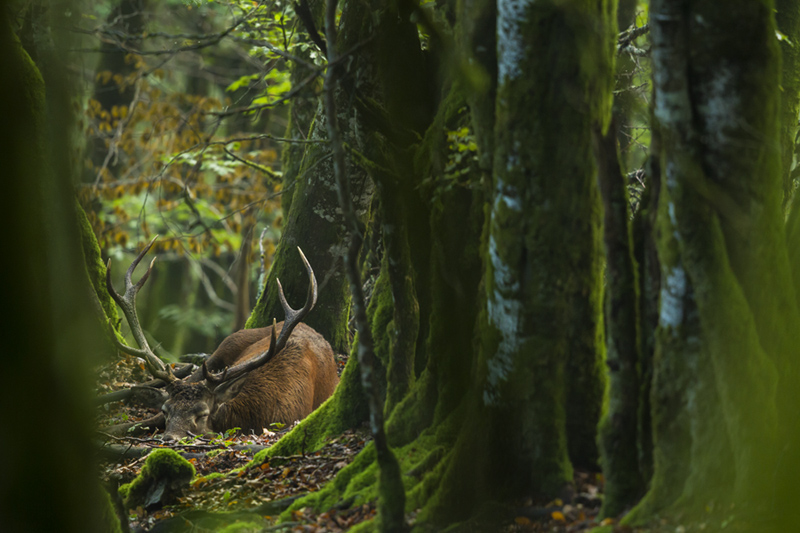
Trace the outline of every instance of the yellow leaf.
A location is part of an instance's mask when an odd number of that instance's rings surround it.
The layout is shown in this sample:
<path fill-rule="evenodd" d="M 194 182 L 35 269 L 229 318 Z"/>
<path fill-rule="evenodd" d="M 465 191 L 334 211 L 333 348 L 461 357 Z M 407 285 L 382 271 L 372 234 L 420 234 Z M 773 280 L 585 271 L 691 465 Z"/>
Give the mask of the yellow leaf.
<path fill-rule="evenodd" d="M 530 519 L 526 517 L 522 516 L 519 516 L 515 518 L 515 523 L 518 525 L 530 525 L 531 523 Z"/>
<path fill-rule="evenodd" d="M 559 511 L 555 511 L 551 513 L 551 517 L 555 520 L 560 521 L 566 521 L 565 517 L 563 513 Z"/>
<path fill-rule="evenodd" d="M 606 526 L 611 525 L 614 523 L 614 519 L 612 518 L 606 518 L 602 520 L 600 524 L 602 526 Z"/>

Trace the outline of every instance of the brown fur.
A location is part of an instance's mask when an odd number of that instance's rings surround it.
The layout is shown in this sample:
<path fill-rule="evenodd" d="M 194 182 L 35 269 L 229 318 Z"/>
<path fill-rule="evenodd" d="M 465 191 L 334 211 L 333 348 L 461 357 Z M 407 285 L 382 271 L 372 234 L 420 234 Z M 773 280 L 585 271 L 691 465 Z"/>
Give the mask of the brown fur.
<path fill-rule="evenodd" d="M 165 404 L 165 410 L 169 410 L 165 438 L 181 438 L 189 432 L 202 433 L 211 430 L 219 432 L 236 427 L 246 431 L 260 431 L 274 422 L 290 424 L 305 417 L 331 395 L 339 381 L 334 354 L 328 342 L 311 327 L 301 323 L 296 326 L 283 349 L 265 364 L 232 383 L 225 383 L 213 390 L 206 382 L 199 383 L 177 382 L 171 385 L 170 398 Z M 261 354 L 269 348 L 272 325 L 264 328 L 241 330 L 227 337 L 207 361 L 208 369 L 217 372 Z M 206 422 L 195 422 L 191 411 L 198 411 L 201 403 L 208 405 L 209 416 Z M 276 325 L 279 334 L 283 326 L 281 321 Z"/>

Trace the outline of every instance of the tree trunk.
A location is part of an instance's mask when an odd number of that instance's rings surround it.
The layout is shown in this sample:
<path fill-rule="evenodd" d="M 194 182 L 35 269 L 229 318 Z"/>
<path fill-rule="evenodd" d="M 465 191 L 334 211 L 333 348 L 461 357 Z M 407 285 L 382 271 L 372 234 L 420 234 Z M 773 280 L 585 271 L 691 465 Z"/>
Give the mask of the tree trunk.
<path fill-rule="evenodd" d="M 785 37 L 780 43 L 782 60 L 781 91 L 781 166 L 783 185 L 783 204 L 785 208 L 792 196 L 794 184 L 792 177 L 793 157 L 795 153 L 796 139 L 800 109 L 800 49 L 795 45 L 800 39 L 800 4 L 792 0 L 775 0 L 776 12 L 776 21 L 778 29 Z"/>
<path fill-rule="evenodd" d="M 91 532 L 112 531 L 119 526 L 107 496 L 102 493 L 90 440 L 92 415 L 88 366 L 99 362 L 94 356 L 102 351 L 100 330 L 88 296 L 91 290 L 84 268 L 72 186 L 68 144 L 64 139 L 70 131 L 70 106 L 57 58 L 51 49 L 37 56 L 51 68 L 46 96 L 42 77 L 6 21 L 7 10 L 0 10 L 0 38 L 4 52 L 0 56 L 0 105 L 5 122 L 0 130 L 0 154 L 4 167 L 4 208 L 10 224 L 4 232 L 4 248 L 14 255 L 0 264 L 0 274 L 4 281 L 0 296 L 7 310 L 0 324 L 4 347 L 3 371 L 6 381 L 0 391 L 0 440 L 4 443 L 0 463 L 0 522 L 6 531 L 44 531 Z M 41 434 L 43 427 L 59 438 L 59 446 L 53 447 L 48 439 L 20 437 Z M 56 41 L 62 50 L 72 48 L 59 34 Z M 59 18 L 51 27 L 67 27 L 67 21 Z M 68 6 L 62 4 L 56 12 L 64 12 Z"/>
<path fill-rule="evenodd" d="M 288 123 L 285 137 L 304 141 L 310 138 L 312 127 L 320 99 L 314 93 L 318 85 L 315 79 L 309 79 L 313 74 L 306 66 L 298 62 L 291 62 L 290 67 L 290 80 L 293 87 L 306 86 L 290 102 L 288 115 Z M 309 149 L 309 145 L 305 143 L 285 143 L 282 152 L 282 178 L 281 207 L 284 214 L 288 215 L 291 209 L 291 202 L 298 180 L 306 179 L 302 176 L 304 155 Z M 322 15 L 324 2 L 317 0 L 303 0 L 308 6 L 307 20 L 306 25 L 313 24 L 315 29 L 321 27 Z M 297 48 L 293 53 L 306 60 L 311 61 L 310 51 Z M 309 28 L 305 27 L 305 32 L 308 36 Z M 298 21 L 298 27 L 302 21 Z"/>
<path fill-rule="evenodd" d="M 270 325 L 274 316 L 280 319 L 282 311 L 275 280 L 280 279 L 289 302 L 302 300 L 307 289 L 306 274 L 296 250 L 297 245 L 303 249 L 319 280 L 319 297 L 317 305 L 305 322 L 323 335 L 338 354 L 349 351 L 350 341 L 347 327 L 349 315 L 349 292 L 342 264 L 345 243 L 343 221 L 337 198 L 330 152 L 327 146 L 326 122 L 321 106 L 317 111 L 310 138 L 318 143 L 309 145 L 304 154 L 302 168 L 294 183 L 290 208 L 284 215 L 286 222 L 264 290 L 245 326 L 250 328 Z M 372 94 L 371 79 L 372 65 L 367 49 L 363 47 L 348 62 L 347 75 L 337 100 L 339 123 L 345 125 L 362 124 L 363 116 L 356 111 L 350 95 L 354 90 L 367 96 Z M 368 37 L 367 11 L 346 5 L 343 14 L 343 31 L 340 43 L 341 50 L 347 51 Z M 349 160 L 347 172 L 356 209 L 360 217 L 365 217 L 368 211 L 373 187 L 364 169 Z M 361 128 L 348 128 L 343 132 L 350 146 L 359 146 L 358 132 Z"/>
<path fill-rule="evenodd" d="M 660 0 L 651 4 L 656 125 L 661 143 L 658 155 L 662 169 L 657 242 L 662 268 L 662 292 L 653 381 L 654 473 L 649 494 L 625 520 L 634 524 L 665 508 L 701 511 L 708 502 L 735 502 L 759 509 L 774 493 L 778 439 L 787 439 L 797 425 L 794 392 L 797 372 L 791 356 L 800 325 L 786 247 L 781 205 L 783 189 L 780 168 L 780 130 L 779 56 L 771 2 L 729 2 L 722 11 L 703 1 L 680 2 Z"/>
<path fill-rule="evenodd" d="M 600 211 L 591 146 L 591 126 L 607 129 L 610 118 L 614 11 L 606 2 L 596 9 L 545 2 L 532 4 L 524 14 L 502 7 L 501 74 L 494 110 L 475 122 L 481 135 L 476 140 L 479 151 L 493 145 L 494 186 L 483 185 L 478 165 L 485 164 L 486 153 L 464 163 L 465 182 L 450 176 L 454 155 L 468 149 L 448 146 L 447 133 L 469 129 L 471 115 L 464 110 L 464 88 L 446 86 L 435 120 L 419 143 L 403 131 L 417 129 L 415 113 L 425 109 L 399 97 L 423 96 L 419 84 L 404 78 L 402 68 L 390 79 L 379 66 L 380 79 L 407 83 L 383 94 L 387 100 L 370 103 L 373 130 L 367 130 L 364 157 L 379 189 L 386 258 L 370 307 L 377 354 L 385 353 L 387 370 L 401 357 L 406 365 L 386 386 L 408 386 L 389 416 L 386 433 L 405 474 L 406 510 L 421 509 L 417 524 L 443 523 L 472 516 L 485 495 L 496 501 L 525 495 L 556 496 L 571 483 L 570 451 L 577 463 L 596 463 L 595 431 L 603 394 L 600 246 Z M 376 495 L 378 474 L 375 450 L 369 447 L 328 486 L 294 505 L 326 509 L 336 501 L 351 496 L 368 499 Z M 419 64 L 400 35 L 383 26 L 376 49 L 394 49 L 396 65 Z M 416 381 L 408 378 L 409 347 L 426 350 L 426 366 Z M 413 315 L 428 332 L 424 348 L 405 337 L 414 335 Z M 485 249 L 481 252 L 481 223 L 487 189 L 492 189 L 484 234 Z M 562 54 L 543 64 L 540 50 L 556 42 Z M 312 430 L 323 423 L 314 413 L 305 427 Z M 553 108 L 565 110 L 556 121 L 547 110 Z M 415 293 L 419 312 L 406 296 Z M 481 353 L 475 349 L 476 334 L 481 342 Z M 390 391 L 387 408 L 396 402 Z M 578 61 L 588 53 L 593 61 Z M 485 126 L 496 120 L 493 131 Z"/>
<path fill-rule="evenodd" d="M 606 129 L 610 116 L 614 22 L 610 3 L 590 9 L 568 2 L 563 4 L 546 2 L 531 4 L 521 13 L 502 3 L 498 4 L 498 57 L 499 71 L 495 122 L 493 199 L 489 223 L 485 276 L 486 315 L 482 330 L 482 356 L 478 368 L 482 400 L 490 420 L 490 455 L 496 463 L 490 473 L 513 491 L 555 495 L 572 479 L 570 461 L 586 466 L 597 462 L 595 435 L 604 388 L 601 306 L 600 211 L 590 137 L 591 126 Z M 552 46 L 561 50 L 557 59 L 543 52 Z M 591 67 L 579 58 L 592 55 Z"/>
<path fill-rule="evenodd" d="M 639 365 L 641 358 L 639 303 L 639 285 L 633 253 L 629 203 L 625 178 L 619 164 L 616 129 L 612 126 L 604 136 L 597 128 L 594 133 L 595 152 L 598 163 L 598 182 L 604 210 L 604 242 L 607 260 L 606 273 L 607 285 L 605 318 L 606 324 L 607 360 L 610 382 L 608 409 L 600 423 L 599 438 L 605 482 L 605 490 L 602 515 L 615 517 L 641 497 L 644 487 L 639 468 L 638 437 L 640 395 Z"/>

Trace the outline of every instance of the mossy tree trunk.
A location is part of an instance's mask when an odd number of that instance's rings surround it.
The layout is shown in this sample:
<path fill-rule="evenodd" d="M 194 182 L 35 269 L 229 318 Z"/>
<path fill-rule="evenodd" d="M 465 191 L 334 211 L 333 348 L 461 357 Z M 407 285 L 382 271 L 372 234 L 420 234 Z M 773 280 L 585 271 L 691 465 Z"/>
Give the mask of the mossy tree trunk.
<path fill-rule="evenodd" d="M 595 152 L 598 163 L 598 182 L 604 210 L 604 244 L 607 258 L 606 269 L 607 286 L 605 311 L 608 371 L 610 382 L 608 408 L 599 426 L 599 441 L 605 478 L 605 490 L 602 514 L 606 516 L 617 516 L 626 508 L 636 503 L 643 493 L 644 485 L 639 463 L 639 424 L 640 386 L 639 365 L 641 358 L 639 297 L 640 289 L 634 257 L 629 204 L 625 179 L 619 164 L 616 129 L 612 127 L 604 136 L 598 128 L 594 133 Z"/>
<path fill-rule="evenodd" d="M 782 61 L 781 90 L 781 166 L 783 182 L 784 206 L 786 206 L 793 193 L 792 169 L 796 143 L 800 110 L 800 48 L 796 45 L 800 40 L 800 3 L 790 0 L 775 0 L 777 28 L 784 37 L 780 43 Z"/>
<path fill-rule="evenodd" d="M 399 400 L 388 399 L 387 437 L 400 462 L 406 494 L 406 511 L 421 509 L 417 524 L 438 524 L 473 516 L 482 502 L 533 494 L 553 498 L 571 482 L 571 452 L 576 463 L 596 463 L 595 433 L 605 385 L 603 375 L 600 206 L 591 146 L 591 126 L 607 130 L 611 112 L 612 60 L 615 10 L 611 1 L 590 8 L 580 2 L 530 4 L 522 14 L 505 5 L 498 25 L 505 40 L 499 41 L 502 82 L 495 92 L 490 59 L 484 56 L 469 81 L 445 85 L 436 117 L 419 143 L 404 132 L 419 128 L 403 121 L 422 109 L 386 91 L 383 99 L 370 103 L 375 135 L 369 137 L 363 157 L 378 186 L 386 256 L 370 309 L 377 355 L 390 369 L 395 357 L 403 357 L 402 378 L 387 385 L 408 387 Z M 362 502 L 377 496 L 378 470 L 371 445 L 325 489 L 294 505 L 324 508 L 352 495 Z M 410 16 L 401 5 L 398 14 L 387 10 L 399 28 L 382 27 L 380 34 L 400 57 L 394 65 L 414 64 L 411 39 L 399 38 Z M 472 148 L 453 146 L 452 133 L 469 128 L 474 123 L 478 152 L 453 175 L 454 155 Z M 497 95 L 491 110 L 477 97 L 471 103 L 482 106 L 480 120 L 467 110 L 465 97 L 476 85 L 482 83 L 483 94 Z M 410 347 L 425 350 L 425 368 L 415 380 L 407 368 Z M 494 43 L 494 32 L 477 25 L 458 38 L 475 43 L 486 38 Z M 298 428 L 264 456 L 285 453 L 301 442 Z M 420 332 L 427 331 L 424 344 L 395 336 L 415 334 L 414 314 L 418 314 Z M 408 79 L 400 94 L 407 98 L 432 81 L 421 78 L 422 86 Z M 543 49 L 558 45 L 560 56 L 542 64 Z M 394 131 L 382 130 L 381 110 L 396 121 Z M 314 414 L 300 425 L 312 429 L 323 422 Z M 557 118 L 549 111 L 554 107 L 562 111 Z M 378 80 L 388 79 L 380 66 Z"/>
<path fill-rule="evenodd" d="M 655 95 L 654 124 L 659 139 L 656 168 L 661 168 L 657 236 L 662 275 L 659 327 L 653 371 L 654 472 L 649 493 L 626 519 L 633 524 L 667 508 L 700 511 L 710 502 L 747 504 L 757 509 L 773 497 L 775 484 L 790 472 L 796 475 L 795 450 L 789 451 L 778 469 L 778 442 L 791 443 L 796 436 L 796 364 L 792 355 L 797 345 L 800 324 L 783 223 L 780 138 L 780 57 L 771 1 L 729 2 L 723 11 L 707 2 L 659 0 L 651 3 Z"/>
<path fill-rule="evenodd" d="M 272 316 L 282 316 L 275 279 L 280 278 L 289 302 L 302 301 L 307 289 L 307 278 L 295 248 L 298 244 L 304 251 L 315 272 L 319 285 L 318 304 L 304 321 L 321 333 L 339 354 L 350 350 L 348 324 L 350 309 L 349 288 L 342 261 L 347 246 L 346 233 L 337 195 L 337 189 L 327 139 L 327 128 L 323 107 L 318 107 L 311 129 L 311 139 L 318 142 L 308 145 L 303 154 L 303 164 L 294 184 L 285 229 L 263 292 L 246 326 L 258 327 L 272 322 Z M 367 403 L 361 384 L 357 357 L 351 357 L 332 398 L 302 422 L 299 427 L 270 450 L 269 455 L 294 453 L 319 447 L 324 439 L 365 422 L 368 417 Z M 339 124 L 347 146 L 362 147 L 366 136 L 373 130 L 353 95 L 367 101 L 375 97 L 375 58 L 372 49 L 361 47 L 346 64 L 340 83 L 336 104 Z M 341 54 L 371 36 L 370 14 L 363 3 L 350 0 L 343 4 L 337 46 Z M 366 218 L 371 203 L 374 187 L 365 169 L 358 163 L 364 163 L 363 157 L 357 162 L 348 156 L 346 163 L 354 205 L 358 216 Z M 376 365 L 381 395 L 385 395 L 386 371 L 381 360 Z M 369 312 L 371 327 L 375 328 L 375 309 L 380 307 L 381 298 L 373 298 Z"/>
<path fill-rule="evenodd" d="M 495 118 L 493 185 L 486 239 L 484 286 L 486 311 L 481 323 L 481 354 L 478 366 L 478 402 L 488 420 L 488 452 L 492 465 L 486 476 L 513 493 L 556 494 L 571 481 L 571 463 L 589 465 L 597 463 L 595 436 L 605 384 L 603 370 L 600 206 L 591 147 L 591 127 L 605 131 L 610 121 L 615 10 L 614 2 L 603 2 L 591 7 L 579 2 L 542 2 L 529 4 L 520 12 L 512 4 L 498 4 L 498 82 Z M 544 52 L 554 46 L 561 52 L 557 58 Z"/>
<path fill-rule="evenodd" d="M 434 120 L 420 141 L 407 140 L 401 127 L 394 137 L 381 128 L 397 111 L 387 93 L 363 105 L 370 113 L 359 155 L 378 185 L 381 225 L 387 252 L 369 311 L 377 358 L 389 369 L 398 353 L 408 361 L 409 339 L 397 351 L 397 321 L 414 311 L 401 297 L 414 293 L 419 310 L 416 355 L 424 349 L 424 370 L 412 373 L 404 365 L 398 391 L 390 401 L 386 433 L 403 473 L 407 512 L 416 511 L 419 531 L 482 514 L 481 503 L 533 495 L 551 499 L 569 482 L 572 465 L 597 460 L 593 444 L 603 391 L 599 203 L 591 146 L 593 128 L 608 142 L 613 66 L 614 2 L 545 1 L 525 3 L 500 1 L 495 6 L 475 0 L 458 4 L 456 18 L 477 14 L 497 18 L 497 32 L 487 31 L 485 20 L 455 27 L 456 41 L 470 49 L 467 58 L 458 58 L 458 83 L 445 80 Z M 655 98 L 652 155 L 646 167 L 653 183 L 629 237 L 623 197 L 609 198 L 617 207 L 611 236 L 625 243 L 609 260 L 610 308 L 625 298 L 618 321 L 609 324 L 612 365 L 624 340 L 627 357 L 614 378 L 606 428 L 622 412 L 628 462 L 605 461 L 610 485 L 608 515 L 627 506 L 648 479 L 649 491 L 626 520 L 642 522 L 661 512 L 703 510 L 711 501 L 758 507 L 777 491 L 788 495 L 798 475 L 797 366 L 792 355 L 800 340 L 800 316 L 794 280 L 800 276 L 800 211 L 793 212 L 786 232 L 782 216 L 781 122 L 790 113 L 781 111 L 779 48 L 772 2 L 735 0 L 723 9 L 708 0 L 655 0 L 651 2 Z M 375 447 L 369 446 L 324 489 L 294 504 L 324 510 L 351 496 L 359 503 L 377 498 L 378 472 Z M 329 432 L 328 415 L 349 410 L 345 394 L 356 400 L 351 362 L 335 398 L 261 457 L 299 450 L 305 435 Z M 476 159 L 459 168 L 453 155 L 472 149 L 457 134 L 475 135 Z M 641 272 L 641 290 L 637 295 L 631 241 Z M 633 375 L 638 351 L 641 388 L 622 375 Z M 436 54 L 439 35 L 434 32 L 429 46 Z M 395 19 L 408 22 L 402 9 Z"/>
<path fill-rule="evenodd" d="M 309 138 L 319 102 L 316 91 L 319 85 L 315 74 L 307 66 L 297 62 L 290 62 L 290 80 L 293 87 L 303 87 L 291 101 L 289 105 L 288 122 L 285 137 L 289 139 L 295 139 L 299 141 L 305 141 Z M 289 213 L 293 194 L 298 180 L 304 179 L 302 174 L 304 155 L 309 146 L 304 142 L 291 142 L 285 144 L 282 151 L 282 177 L 281 208 L 285 214 Z M 317 0 L 308 0 L 308 12 L 309 24 L 313 23 L 315 28 L 321 28 L 322 14 L 324 2 Z M 305 60 L 312 61 L 310 50 L 297 48 L 293 53 Z M 301 21 L 297 21 L 297 30 L 305 29 L 300 35 L 308 35 L 309 28 L 303 26 Z M 310 37 L 307 42 L 311 42 Z"/>
<path fill-rule="evenodd" d="M 0 522 L 5 531 L 105 532 L 115 530 L 113 513 L 103 517 L 103 510 L 111 512 L 110 503 L 101 491 L 91 442 L 93 417 L 90 398 L 89 365 L 99 362 L 96 357 L 102 350 L 100 331 L 89 296 L 91 290 L 85 271 L 71 179 L 72 166 L 65 138 L 70 130 L 70 104 L 65 91 L 53 50 L 45 50 L 38 60 L 51 62 L 47 97 L 41 74 L 12 32 L 5 9 L 0 11 L 0 37 L 3 52 L 0 56 L 0 106 L 5 121 L 0 132 L 0 154 L 4 167 L 4 209 L 8 222 L 4 232 L 4 247 L 10 255 L 0 265 L 3 282 L 0 296 L 7 311 L 0 323 L 0 333 L 4 340 L 3 374 L 6 381 L 0 391 L 0 438 L 4 444 L 0 462 Z M 59 438 L 57 447 L 48 439 L 26 437 L 41 434 L 43 429 Z M 59 50 L 72 48 L 57 35 Z M 59 19 L 51 27 L 67 27 L 67 20 Z M 68 5 L 60 1 L 54 12 L 64 12 Z"/>
<path fill-rule="evenodd" d="M 633 252 L 639 281 L 639 305 L 638 328 L 640 339 L 638 373 L 640 385 L 638 407 L 638 453 L 639 470 L 643 481 L 647 484 L 652 476 L 653 462 L 651 411 L 651 394 L 653 361 L 656 343 L 655 337 L 659 316 L 659 301 L 661 282 L 660 265 L 654 239 L 660 182 L 660 169 L 658 165 L 658 158 L 650 155 L 645 163 L 646 182 L 648 185 L 643 194 L 638 209 L 632 221 Z M 658 154 L 658 134 L 654 131 L 650 149 Z"/>
<path fill-rule="evenodd" d="M 307 318 L 305 322 L 321 333 L 338 353 L 349 351 L 350 341 L 347 325 L 349 316 L 349 295 L 347 282 L 342 266 L 345 245 L 343 220 L 338 203 L 323 109 L 319 106 L 310 132 L 312 143 L 304 150 L 302 166 L 293 184 L 289 212 L 284 214 L 285 224 L 264 289 L 245 327 L 259 327 L 271 324 L 273 318 L 282 319 L 283 313 L 275 280 L 280 279 L 289 302 L 304 301 L 307 285 L 306 275 L 296 248 L 302 248 L 314 270 L 319 284 L 319 298 L 316 308 Z M 352 146 L 360 145 L 359 132 L 364 130 L 363 115 L 359 114 L 351 95 L 355 92 L 371 98 L 373 93 L 373 72 L 374 66 L 369 47 L 361 47 L 348 58 L 346 74 L 337 101 L 339 121 L 344 127 L 345 142 Z M 369 37 L 369 14 L 365 8 L 349 2 L 343 8 L 341 37 L 339 43 L 340 51 L 349 51 Z M 363 168 L 348 159 L 347 170 L 356 209 L 360 217 L 367 217 L 373 186 Z"/>

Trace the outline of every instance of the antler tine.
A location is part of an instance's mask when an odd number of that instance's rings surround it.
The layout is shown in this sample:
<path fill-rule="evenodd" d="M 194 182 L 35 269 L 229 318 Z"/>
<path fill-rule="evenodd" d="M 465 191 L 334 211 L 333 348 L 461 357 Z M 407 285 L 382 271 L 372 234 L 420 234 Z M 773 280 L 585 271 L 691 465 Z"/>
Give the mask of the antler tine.
<path fill-rule="evenodd" d="M 280 335 L 275 346 L 276 353 L 283 348 L 296 325 L 301 322 L 308 313 L 316 304 L 318 294 L 316 279 L 312 268 L 310 264 L 299 246 L 298 251 L 305 266 L 309 279 L 309 285 L 306 302 L 302 308 L 298 310 L 291 308 L 286 299 L 280 281 L 276 279 L 279 290 L 279 297 L 286 316 Z"/>
<path fill-rule="evenodd" d="M 312 268 L 309 262 L 298 245 L 298 251 L 305 266 L 310 282 L 309 288 L 308 290 L 306 307 L 308 307 L 307 313 L 315 306 L 318 296 L 318 288 L 316 279 Z M 308 301 L 308 300 L 310 300 L 310 305 Z"/>
<path fill-rule="evenodd" d="M 147 280 L 154 266 L 155 257 L 151 262 L 147 270 L 140 280 L 134 285 L 131 280 L 132 275 L 136 267 L 155 242 L 158 236 L 155 236 L 136 257 L 126 272 L 124 279 L 125 283 L 125 290 L 124 295 L 120 295 L 113 286 L 111 278 L 111 259 L 109 258 L 107 265 L 106 285 L 109 293 L 121 308 L 129 324 L 132 333 L 140 349 L 136 349 L 119 342 L 116 335 L 112 335 L 115 343 L 120 350 L 128 354 L 144 358 L 152 375 L 169 383 L 177 380 L 170 367 L 163 362 L 150 348 L 139 321 L 135 306 L 136 295 Z"/>
<path fill-rule="evenodd" d="M 279 297 L 286 316 L 280 334 L 276 339 L 276 319 L 273 319 L 273 324 L 271 332 L 271 341 L 268 350 L 245 362 L 232 368 L 227 371 L 227 377 L 214 375 L 210 372 L 206 371 L 204 375 L 209 383 L 216 385 L 239 376 L 265 364 L 284 348 L 293 330 L 313 308 L 316 304 L 318 293 L 317 283 L 313 270 L 301 249 L 297 247 L 305 266 L 310 282 L 305 305 L 299 310 L 293 310 L 286 300 L 280 281 L 276 279 L 279 290 Z"/>
<path fill-rule="evenodd" d="M 301 249 L 298 247 L 298 251 L 305 266 L 309 279 L 309 284 L 306 301 L 303 307 L 298 310 L 293 309 L 287 302 L 280 280 L 276 279 L 279 290 L 279 298 L 285 313 L 286 321 L 294 325 L 302 320 L 307 313 L 315 306 L 318 295 L 318 289 L 316 279 L 313 270 Z"/>
<path fill-rule="evenodd" d="M 140 252 L 130 265 L 126 272 L 125 277 L 126 293 L 132 285 L 131 279 L 133 273 L 142 259 L 152 247 L 159 236 L 157 234 Z M 143 286 L 149 275 L 155 261 L 155 257 L 147 271 L 136 285 L 137 291 Z"/>

